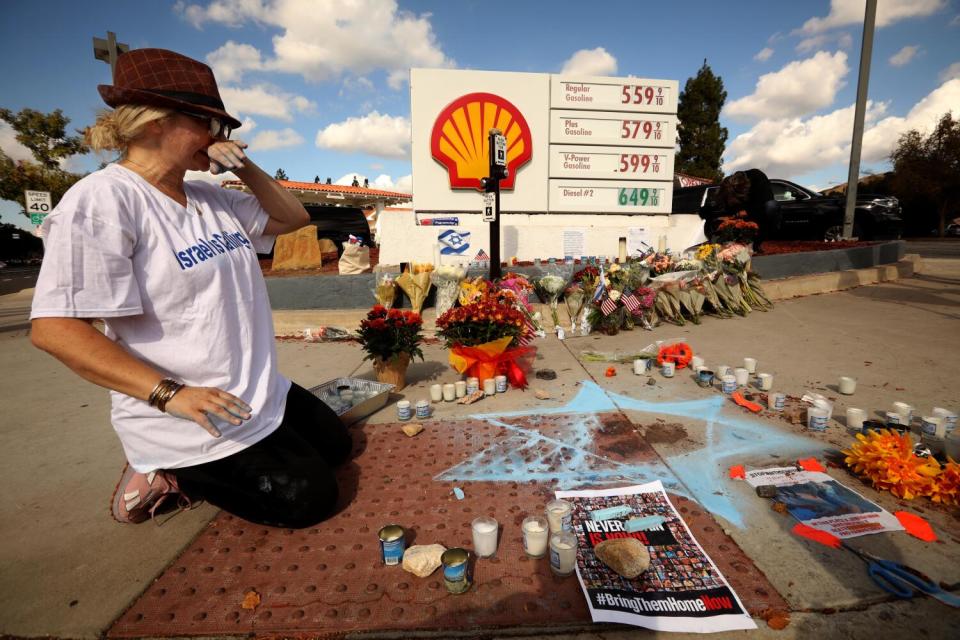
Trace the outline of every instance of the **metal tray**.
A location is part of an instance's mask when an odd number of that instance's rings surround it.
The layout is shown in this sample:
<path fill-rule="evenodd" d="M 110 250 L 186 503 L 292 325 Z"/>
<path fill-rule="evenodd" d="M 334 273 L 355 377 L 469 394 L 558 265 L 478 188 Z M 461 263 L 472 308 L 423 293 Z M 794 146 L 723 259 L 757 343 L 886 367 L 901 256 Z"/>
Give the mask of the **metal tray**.
<path fill-rule="evenodd" d="M 371 414 L 386 405 L 390 392 L 394 389 L 395 385 L 387 383 L 382 383 L 364 379 L 343 377 L 335 379 L 309 389 L 311 393 L 332 408 L 345 424 L 349 425 Z M 355 393 L 361 393 L 368 396 L 349 407 L 339 399 L 338 389 L 342 386 L 349 386 Z"/>

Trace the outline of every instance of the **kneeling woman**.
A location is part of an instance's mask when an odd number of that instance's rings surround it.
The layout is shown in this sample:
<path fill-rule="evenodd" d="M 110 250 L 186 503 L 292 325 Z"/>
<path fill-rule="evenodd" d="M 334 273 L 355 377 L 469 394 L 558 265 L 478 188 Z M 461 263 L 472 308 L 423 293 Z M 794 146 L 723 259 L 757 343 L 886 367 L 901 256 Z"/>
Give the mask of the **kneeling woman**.
<path fill-rule="evenodd" d="M 203 499 L 252 522 L 287 527 L 309 527 L 331 514 L 339 497 L 332 468 L 347 459 L 352 445 L 346 428 L 326 405 L 279 374 L 271 312 L 256 252 L 269 252 L 276 235 L 296 230 L 310 221 L 304 207 L 248 158 L 241 141 L 228 138 L 240 121 L 225 112 L 212 71 L 206 65 L 171 51 L 141 48 L 119 56 L 113 84 L 98 87 L 111 110 L 102 114 L 86 136 L 94 150 L 119 150 L 120 160 L 74 184 L 45 222 L 46 251 L 32 307 L 32 341 L 85 379 L 111 390 L 113 424 L 128 460 L 111 505 L 117 521 L 142 522 L 169 498 Z M 253 191 L 251 195 L 184 178 L 188 170 L 217 172 L 230 169 Z M 91 325 L 94 319 L 103 319 L 105 334 Z"/>

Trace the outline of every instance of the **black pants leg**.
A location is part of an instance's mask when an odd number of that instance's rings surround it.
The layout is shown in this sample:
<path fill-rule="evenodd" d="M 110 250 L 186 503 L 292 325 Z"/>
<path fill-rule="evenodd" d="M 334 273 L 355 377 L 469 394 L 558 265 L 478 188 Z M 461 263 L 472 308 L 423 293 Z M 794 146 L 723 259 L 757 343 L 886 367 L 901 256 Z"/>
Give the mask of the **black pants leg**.
<path fill-rule="evenodd" d="M 338 489 L 332 468 L 349 458 L 352 446 L 350 435 L 342 422 L 330 408 L 299 385 L 293 384 L 288 394 L 285 411 L 281 425 L 267 437 L 244 450 L 223 459 L 168 471 L 176 476 L 183 493 L 191 498 L 205 500 L 237 516 L 256 523 L 282 527 L 299 528 L 312 526 L 330 515 L 337 504 Z"/>

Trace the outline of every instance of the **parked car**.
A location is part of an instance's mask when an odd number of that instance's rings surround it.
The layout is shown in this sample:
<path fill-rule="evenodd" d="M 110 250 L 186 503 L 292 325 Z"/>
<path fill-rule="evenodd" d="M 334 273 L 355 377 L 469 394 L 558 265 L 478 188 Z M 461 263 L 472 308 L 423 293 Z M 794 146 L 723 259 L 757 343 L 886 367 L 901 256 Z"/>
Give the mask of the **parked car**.
<path fill-rule="evenodd" d="M 954 223 L 950 223 L 945 228 L 945 236 L 960 236 L 960 224 Z"/>
<path fill-rule="evenodd" d="M 774 239 L 817 240 L 835 240 L 842 237 L 846 198 L 823 195 L 789 181 L 780 179 L 770 179 L 771 185 L 778 208 L 776 223 L 767 236 Z M 865 195 L 857 198 L 853 235 L 861 239 L 870 240 L 885 238 L 899 238 L 902 232 L 903 223 L 900 204 L 895 197 Z M 717 186 L 698 186 L 674 190 L 672 212 L 677 213 L 698 213 L 705 222 L 705 233 L 709 238 L 724 213 L 716 202 Z"/>

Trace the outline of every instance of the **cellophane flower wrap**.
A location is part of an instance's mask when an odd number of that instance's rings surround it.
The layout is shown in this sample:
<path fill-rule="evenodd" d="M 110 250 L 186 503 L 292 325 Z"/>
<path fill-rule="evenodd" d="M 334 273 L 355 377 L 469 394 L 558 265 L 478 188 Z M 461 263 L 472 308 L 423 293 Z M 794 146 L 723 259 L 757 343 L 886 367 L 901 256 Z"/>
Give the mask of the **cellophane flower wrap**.
<path fill-rule="evenodd" d="M 527 386 L 526 371 L 530 366 L 530 360 L 535 352 L 535 348 L 527 346 L 532 334 L 525 314 L 515 306 L 515 294 L 508 291 L 489 291 L 465 305 L 451 309 L 437 319 L 437 332 L 450 350 L 449 361 L 457 371 L 470 377 L 476 377 L 482 381 L 500 374 L 506 375 L 511 385 L 521 389 Z"/>
<path fill-rule="evenodd" d="M 375 281 L 374 296 L 377 303 L 387 309 L 391 309 L 395 300 L 397 291 L 397 287 L 394 275 L 386 272 L 379 272 L 375 274 Z"/>
<path fill-rule="evenodd" d="M 541 299 L 550 306 L 552 319 L 555 327 L 559 326 L 558 303 L 560 297 L 566 287 L 566 279 L 559 275 L 555 274 L 546 274 L 535 281 L 536 290 Z"/>
<path fill-rule="evenodd" d="M 407 310 L 389 309 L 382 305 L 375 305 L 361 322 L 357 336 L 362 348 L 366 353 L 364 360 L 374 360 L 379 359 L 386 362 L 402 354 L 408 354 L 411 360 L 417 355 L 422 361 L 424 357 L 420 346 L 422 339 L 422 320 L 419 313 Z"/>
<path fill-rule="evenodd" d="M 440 266 L 431 273 L 431 280 L 436 289 L 436 313 L 438 317 L 453 307 L 458 299 L 461 283 L 465 277 L 465 270 L 458 266 Z"/>
<path fill-rule="evenodd" d="M 571 322 L 571 335 L 575 334 L 577 319 L 584 306 L 585 300 L 585 293 L 583 287 L 580 283 L 572 283 L 564 290 L 564 299 Z"/>
<path fill-rule="evenodd" d="M 430 290 L 431 284 L 430 274 L 434 269 L 433 265 L 428 263 L 413 263 L 410 269 L 402 274 L 396 279 L 396 283 L 410 299 L 413 310 L 419 314 L 422 310 L 423 304 Z"/>

